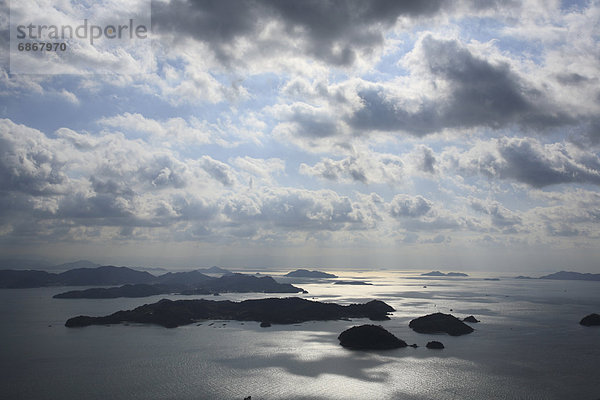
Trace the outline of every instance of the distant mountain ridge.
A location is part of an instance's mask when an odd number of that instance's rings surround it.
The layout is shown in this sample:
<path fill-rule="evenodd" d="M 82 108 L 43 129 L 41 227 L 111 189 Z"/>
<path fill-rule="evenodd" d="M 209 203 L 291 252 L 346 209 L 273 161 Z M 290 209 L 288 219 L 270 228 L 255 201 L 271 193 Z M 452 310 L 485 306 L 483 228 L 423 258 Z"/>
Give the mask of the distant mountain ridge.
<path fill-rule="evenodd" d="M 468 275 L 464 273 L 456 272 L 451 272 L 445 273 L 438 271 L 432 271 L 430 272 L 421 274 L 421 276 L 445 277 L 468 277 Z"/>
<path fill-rule="evenodd" d="M 145 271 L 136 270 L 128 267 L 102 266 L 86 261 L 79 261 L 72 263 L 63 264 L 53 267 L 59 269 L 70 266 L 78 266 L 61 273 L 36 270 L 0 270 L 0 288 L 31 288 L 53 286 L 101 286 L 135 284 L 184 284 L 195 283 L 212 278 L 203 274 L 201 270 L 181 272 L 170 272 L 157 276 Z M 218 267 L 213 267 L 204 270 L 214 274 L 229 273 L 229 271 Z M 82 265 L 92 266 L 94 267 L 81 267 Z"/>
<path fill-rule="evenodd" d="M 226 269 L 215 266 L 208 268 L 197 269 L 196 271 L 200 272 L 204 274 L 231 274 L 232 272 Z"/>
<path fill-rule="evenodd" d="M 165 274 L 161 275 L 156 278 L 159 283 L 166 284 L 187 284 L 200 282 L 212 279 L 212 278 L 204 274 L 198 270 L 193 271 L 181 272 L 169 272 Z"/>
<path fill-rule="evenodd" d="M 518 276 L 513 279 L 537 279 L 560 280 L 571 280 L 594 281 L 600 281 L 600 274 L 586 273 L 582 273 L 570 271 L 561 271 L 554 273 L 535 278 L 527 276 Z"/>
<path fill-rule="evenodd" d="M 30 288 L 52 286 L 75 286 L 98 285 L 108 285 L 142 283 L 147 283 L 157 279 L 155 276 L 147 272 L 136 271 L 127 267 L 104 266 L 95 268 L 78 268 L 60 273 L 53 273 L 44 271 L 28 270 L 0 270 L 0 288 Z"/>
<path fill-rule="evenodd" d="M 164 279 L 164 283 L 126 285 L 117 287 L 105 288 L 94 288 L 82 290 L 69 291 L 55 295 L 54 298 L 63 298 L 67 299 L 78 298 L 131 298 L 146 297 L 161 294 L 179 293 L 185 295 L 214 294 L 230 292 L 241 293 L 259 292 L 264 293 L 293 293 L 304 292 L 304 289 L 288 284 L 278 283 L 271 276 L 257 277 L 252 275 L 236 274 L 224 275 L 218 278 L 211 277 L 191 271 L 193 273 L 178 273 L 188 275 L 181 275 L 173 274 L 183 279 Z"/>
<path fill-rule="evenodd" d="M 581 273 L 568 271 L 560 271 L 555 273 L 543 276 L 538 279 L 568 280 L 575 280 L 596 281 L 600 281 L 600 274 L 585 273 Z"/>
<path fill-rule="evenodd" d="M 283 276 L 289 277 L 310 278 L 337 278 L 337 276 L 333 274 L 323 272 L 314 270 L 310 271 L 306 269 L 298 269 L 290 272 Z"/>
<path fill-rule="evenodd" d="M 127 267 L 102 266 L 95 268 L 77 268 L 58 274 L 59 280 L 69 286 L 104 285 L 143 283 L 149 283 L 157 278 L 148 272 L 137 271 Z"/>

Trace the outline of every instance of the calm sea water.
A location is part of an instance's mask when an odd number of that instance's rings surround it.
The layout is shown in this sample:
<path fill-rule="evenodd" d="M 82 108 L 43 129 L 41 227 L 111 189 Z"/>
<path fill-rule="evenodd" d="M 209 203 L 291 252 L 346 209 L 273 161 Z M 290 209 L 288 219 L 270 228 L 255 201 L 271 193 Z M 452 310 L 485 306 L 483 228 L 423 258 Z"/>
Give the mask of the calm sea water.
<path fill-rule="evenodd" d="M 374 286 L 342 286 L 329 283 L 296 283 L 310 292 L 305 298 L 342 303 L 362 302 L 377 298 L 397 309 L 391 320 L 379 323 L 400 338 L 421 347 L 375 352 L 349 351 L 338 345 L 337 335 L 349 327 L 370 322 L 365 320 L 302 323 L 298 325 L 260 328 L 256 322 L 214 321 L 172 329 L 146 325 L 95 326 L 77 329 L 64 328 L 65 319 L 78 315 L 103 315 L 169 297 L 173 299 L 190 297 L 162 296 L 140 299 L 78 300 L 51 298 L 66 288 L 0 290 L 0 399 L 241 399 L 250 395 L 254 399 L 600 399 L 600 327 L 585 328 L 577 324 L 584 315 L 600 311 L 600 282 L 554 281 L 502 279 L 496 282 L 479 279 L 408 279 L 404 273 L 345 273 L 344 278 L 355 278 L 372 282 Z M 407 327 L 410 319 L 437 311 L 449 312 L 461 318 L 473 314 L 481 321 L 473 334 L 458 337 L 416 334 Z M 215 300 L 257 298 L 265 295 L 246 294 L 208 297 Z M 440 351 L 426 349 L 424 345 L 431 340 L 441 340 L 447 348 Z"/>

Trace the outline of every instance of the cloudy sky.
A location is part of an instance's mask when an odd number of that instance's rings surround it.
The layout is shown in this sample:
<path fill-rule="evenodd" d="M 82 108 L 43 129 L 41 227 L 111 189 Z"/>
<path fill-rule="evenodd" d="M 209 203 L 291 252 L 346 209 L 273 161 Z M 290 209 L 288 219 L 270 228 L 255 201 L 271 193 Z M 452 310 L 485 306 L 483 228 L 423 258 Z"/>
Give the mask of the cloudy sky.
<path fill-rule="evenodd" d="M 564 269 L 600 273 L 600 1 L 416 1 L 279 1 L 273 0 L 231 1 L 159 0 L 152 2 L 152 68 L 147 74 L 123 52 L 90 54 L 97 63 L 119 64 L 119 74 L 12 74 L 8 60 L 9 6 L 0 2 L 3 53 L 0 77 L 0 252 L 6 257 L 37 257 L 59 262 L 84 258 L 101 263 L 162 266 L 345 267 L 540 272 Z"/>

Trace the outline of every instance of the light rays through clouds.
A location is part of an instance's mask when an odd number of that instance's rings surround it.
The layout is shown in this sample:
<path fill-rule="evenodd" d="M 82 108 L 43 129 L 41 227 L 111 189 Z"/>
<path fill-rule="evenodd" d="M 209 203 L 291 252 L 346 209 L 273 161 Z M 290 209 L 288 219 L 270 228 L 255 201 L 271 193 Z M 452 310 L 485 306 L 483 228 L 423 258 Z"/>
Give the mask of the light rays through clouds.
<path fill-rule="evenodd" d="M 4 56 L 0 79 L 0 247 L 5 255 L 64 259 L 97 257 L 99 261 L 123 264 L 264 266 L 315 265 L 334 267 L 493 269 L 597 270 L 600 229 L 600 89 L 599 2 L 523 1 L 227 1 L 157 0 L 152 2 L 152 73 L 139 74 L 135 68 L 112 75 L 12 75 Z M 8 6 L 1 6 L 2 46 L 8 47 Z"/>

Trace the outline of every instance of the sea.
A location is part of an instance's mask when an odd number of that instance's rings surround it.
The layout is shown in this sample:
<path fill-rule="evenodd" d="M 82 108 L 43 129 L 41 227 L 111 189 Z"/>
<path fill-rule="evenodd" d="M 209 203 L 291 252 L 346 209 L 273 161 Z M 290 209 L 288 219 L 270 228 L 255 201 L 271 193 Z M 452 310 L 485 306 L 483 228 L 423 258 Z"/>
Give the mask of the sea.
<path fill-rule="evenodd" d="M 166 295 L 135 299 L 52 299 L 53 295 L 73 288 L 0 289 L 0 399 L 243 399 L 251 396 L 252 400 L 269 399 L 557 399 L 600 400 L 600 327 L 584 327 L 578 323 L 587 314 L 600 312 L 600 282 L 520 279 L 473 274 L 465 278 L 425 278 L 412 271 L 329 271 L 339 275 L 340 279 L 365 281 L 373 285 L 335 285 L 332 280 L 278 280 L 293 283 L 309 292 L 300 296 L 308 299 L 342 304 L 361 303 L 374 299 L 382 300 L 396 309 L 389 321 L 374 322 L 366 320 L 310 322 L 261 328 L 258 322 L 206 321 L 171 329 L 151 325 L 131 324 L 67 328 L 63 325 L 68 318 L 79 315 L 100 316 L 167 298 L 174 299 L 207 298 L 213 300 L 239 300 L 278 296 L 262 294 L 222 294 L 218 297 Z M 339 346 L 338 335 L 349 327 L 371 323 L 380 325 L 407 343 L 420 346 L 384 351 L 352 351 Z M 473 315 L 479 320 L 473 333 L 457 337 L 440 334 L 419 334 L 409 328 L 409 320 L 435 312 L 449 313 L 461 318 Z M 432 340 L 443 342 L 444 350 L 426 349 L 425 344 Z"/>

